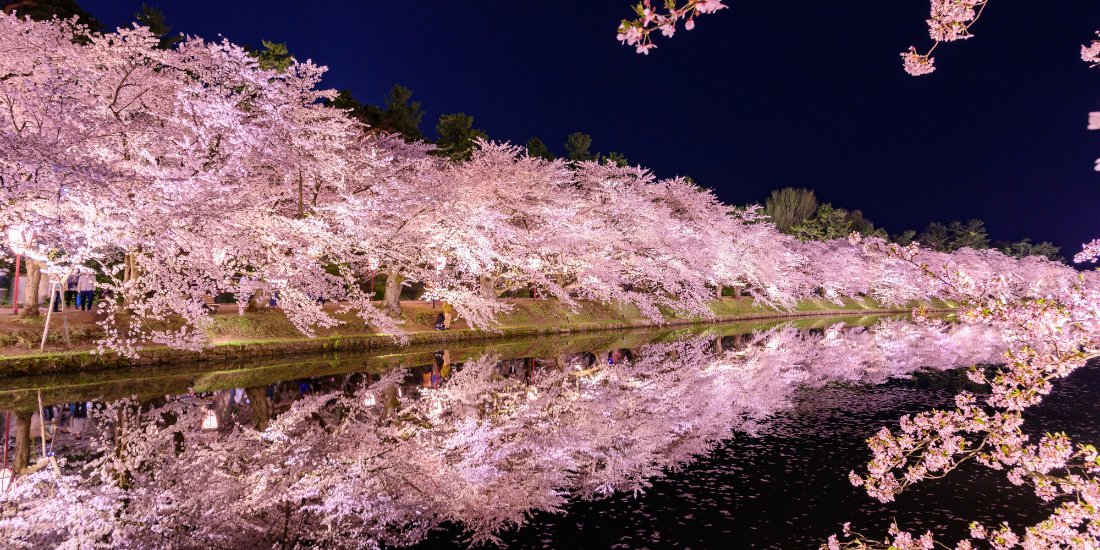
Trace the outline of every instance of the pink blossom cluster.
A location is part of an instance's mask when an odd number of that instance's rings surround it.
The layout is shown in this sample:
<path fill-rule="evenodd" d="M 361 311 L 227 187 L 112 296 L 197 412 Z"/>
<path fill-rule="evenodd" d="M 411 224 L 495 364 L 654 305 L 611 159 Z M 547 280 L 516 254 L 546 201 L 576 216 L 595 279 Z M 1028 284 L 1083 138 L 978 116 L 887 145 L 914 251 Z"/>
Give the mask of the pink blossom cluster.
<path fill-rule="evenodd" d="M 901 54 L 905 72 L 912 76 L 919 76 L 929 74 L 935 70 L 934 59 L 931 54 L 941 43 L 967 39 L 972 37 L 970 29 L 980 16 L 987 4 L 987 0 L 931 0 L 930 17 L 927 21 L 930 36 L 934 42 L 927 52 L 921 53 L 913 46 Z"/>
<path fill-rule="evenodd" d="M 695 16 L 702 14 L 710 14 L 726 8 L 724 0 L 687 0 L 681 7 L 676 7 L 675 2 L 665 2 L 663 8 L 654 6 L 652 0 L 643 0 L 634 6 L 637 19 L 623 20 L 618 29 L 617 38 L 621 43 L 635 47 L 637 53 L 648 55 L 649 51 L 657 46 L 652 41 L 651 33 L 658 31 L 665 37 L 673 37 L 680 21 L 684 21 L 685 30 L 692 30 L 695 26 Z"/>
<path fill-rule="evenodd" d="M 1082 251 L 1074 256 L 1074 262 L 1078 263 L 1095 262 L 1100 256 L 1100 239 L 1095 239 L 1087 243 L 1082 246 Z"/>
<path fill-rule="evenodd" d="M 900 54 L 903 59 L 903 68 L 905 72 L 912 76 L 920 76 L 929 74 L 935 71 L 934 58 L 927 54 L 922 54 L 918 52 L 914 46 L 910 46 L 909 50 Z"/>
<path fill-rule="evenodd" d="M 1080 53 L 1082 60 L 1089 64 L 1090 68 L 1095 68 L 1100 65 L 1100 39 L 1094 39 L 1090 44 L 1081 46 Z M 1095 261 L 1096 255 L 1092 251 L 1096 246 L 1094 241 L 1085 245 L 1085 250 L 1075 258 L 1075 262 Z M 1088 129 L 1093 130 L 1100 129 L 1100 113 L 1094 112 L 1089 112 Z M 1097 159 L 1094 166 L 1095 171 L 1100 171 L 1100 159 Z M 1100 36 L 1100 31 L 1096 33 Z"/>
<path fill-rule="evenodd" d="M 696 15 L 712 13 L 727 7 L 722 0 L 687 0 L 683 6 L 677 7 L 675 2 L 666 2 L 663 9 L 654 6 L 651 0 L 643 0 L 634 6 L 636 17 L 630 20 L 623 20 L 618 28 L 617 38 L 621 43 L 635 47 L 636 53 L 648 55 L 649 51 L 657 46 L 652 42 L 652 34 L 659 31 L 664 37 L 671 37 L 675 34 L 679 21 L 684 20 L 685 30 L 694 29 Z M 913 46 L 900 54 L 903 60 L 903 68 L 910 76 L 921 76 L 934 72 L 935 66 L 932 53 L 941 43 L 967 39 L 972 37 L 970 30 L 979 18 L 987 4 L 987 0 L 930 0 L 930 16 L 926 21 L 933 44 L 926 52 L 922 53 Z M 1100 46 L 1096 41 L 1091 46 L 1082 46 L 1082 58 L 1095 64 L 1099 58 Z"/>
<path fill-rule="evenodd" d="M 1100 65 L 1100 39 L 1094 39 L 1090 44 L 1081 46 L 1080 53 L 1082 60 L 1090 65 L 1091 68 Z"/>
<path fill-rule="evenodd" d="M 947 42 L 969 38 L 972 36 L 969 32 L 970 25 L 975 21 L 986 4 L 988 0 L 931 0 L 930 17 L 927 21 L 931 38 L 937 42 Z"/>

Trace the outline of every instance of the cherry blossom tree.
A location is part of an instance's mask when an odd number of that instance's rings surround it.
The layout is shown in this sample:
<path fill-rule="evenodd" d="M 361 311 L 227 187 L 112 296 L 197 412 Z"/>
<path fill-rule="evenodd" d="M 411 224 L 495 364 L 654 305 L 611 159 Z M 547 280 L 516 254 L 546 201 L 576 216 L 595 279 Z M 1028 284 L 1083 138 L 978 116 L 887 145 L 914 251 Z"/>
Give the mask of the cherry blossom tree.
<path fill-rule="evenodd" d="M 282 71 L 264 70 L 251 55 L 235 45 L 189 38 L 172 50 L 155 49 L 155 37 L 142 27 L 92 35 L 87 46 L 71 43 L 73 34 L 83 29 L 67 21 L 37 23 L 3 15 L 4 39 L 19 43 L 3 84 L 8 118 L 4 131 L 14 153 L 4 159 L 4 202 L 14 215 L 3 223 L 34 231 L 32 260 L 63 267 L 95 263 L 107 289 L 124 299 L 125 311 L 115 301 L 104 301 L 108 337 L 103 346 L 131 353 L 139 343 L 161 343 L 196 349 L 206 342 L 201 329 L 208 323 L 202 296 L 234 290 L 242 303 L 258 290 L 279 291 L 287 315 L 308 335 L 315 326 L 333 326 L 337 321 L 318 306 L 317 299 L 341 296 L 349 286 L 347 278 L 328 274 L 326 267 L 344 261 L 346 237 L 337 232 L 332 217 L 348 211 L 335 206 L 356 190 L 348 185 L 352 171 L 385 159 L 358 146 L 362 134 L 352 119 L 319 103 L 332 93 L 314 90 L 324 68 L 295 61 Z M 370 322 L 392 328 L 390 320 L 362 300 L 349 304 Z M 150 326 L 176 316 L 184 320 L 183 329 L 159 330 Z M 52 144 L 35 142 L 42 132 L 51 135 Z M 82 106 L 67 111 L 56 104 Z M 46 55 L 55 45 L 62 54 Z M 128 322 L 116 323 L 123 312 Z"/>

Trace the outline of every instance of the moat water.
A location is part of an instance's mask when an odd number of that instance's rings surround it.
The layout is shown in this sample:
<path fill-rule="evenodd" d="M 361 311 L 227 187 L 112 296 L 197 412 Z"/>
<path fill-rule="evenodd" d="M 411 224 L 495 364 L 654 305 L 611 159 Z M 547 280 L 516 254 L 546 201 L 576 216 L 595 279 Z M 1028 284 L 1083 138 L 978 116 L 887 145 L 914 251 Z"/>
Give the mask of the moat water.
<path fill-rule="evenodd" d="M 891 504 L 881 504 L 847 482 L 848 471 L 862 469 L 870 455 L 864 440 L 882 427 L 895 427 L 900 416 L 950 404 L 960 390 L 976 391 L 959 369 L 998 361 L 998 335 L 959 325 L 919 326 L 897 319 L 864 317 L 508 340 L 374 354 L 288 357 L 248 363 L 182 365 L 111 372 L 0 379 L 0 406 L 9 427 L 7 466 L 29 453 L 29 466 L 0 498 L 0 529 L 13 535 L 1 547 L 36 547 L 89 541 L 122 547 L 370 547 L 464 548 L 476 543 L 514 548 L 816 548 L 848 521 L 860 533 L 880 537 L 893 518 L 908 531 L 933 530 L 947 542 L 964 536 L 971 520 L 1025 527 L 1050 513 L 1028 490 L 1010 485 L 1002 474 L 969 464 L 943 479 L 918 485 Z M 1058 384 L 1053 394 L 1027 416 L 1029 432 L 1060 430 L 1083 441 L 1100 442 L 1100 369 L 1089 365 Z M 79 519 L 68 522 L 55 517 L 57 503 Z"/>

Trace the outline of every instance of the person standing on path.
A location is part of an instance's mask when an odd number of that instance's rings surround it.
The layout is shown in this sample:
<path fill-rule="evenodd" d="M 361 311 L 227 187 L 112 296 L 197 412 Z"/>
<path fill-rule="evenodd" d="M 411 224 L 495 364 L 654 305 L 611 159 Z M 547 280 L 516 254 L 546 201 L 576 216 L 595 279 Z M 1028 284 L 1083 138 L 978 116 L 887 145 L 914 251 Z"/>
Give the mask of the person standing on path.
<path fill-rule="evenodd" d="M 76 302 L 78 293 L 78 285 L 79 277 L 77 273 L 73 273 L 66 279 L 65 286 L 64 300 L 66 309 L 72 309 L 74 303 Z"/>
<path fill-rule="evenodd" d="M 92 305 L 95 289 L 95 282 L 94 275 L 90 272 L 86 271 L 81 274 L 78 280 L 78 307 L 83 311 L 88 311 L 92 310 Z"/>

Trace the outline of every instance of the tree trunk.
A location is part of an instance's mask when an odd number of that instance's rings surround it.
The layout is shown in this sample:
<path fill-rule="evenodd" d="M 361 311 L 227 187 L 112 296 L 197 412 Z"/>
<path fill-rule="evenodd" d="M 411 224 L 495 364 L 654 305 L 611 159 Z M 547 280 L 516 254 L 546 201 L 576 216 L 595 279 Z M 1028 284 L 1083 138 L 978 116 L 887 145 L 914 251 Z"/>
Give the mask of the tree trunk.
<path fill-rule="evenodd" d="M 494 278 L 483 275 L 479 276 L 480 293 L 483 297 L 491 299 L 497 299 L 498 294 L 494 286 Z"/>
<path fill-rule="evenodd" d="M 265 392 L 265 388 L 260 386 L 255 386 L 244 389 L 249 401 L 250 408 L 254 420 L 256 429 L 261 431 L 265 430 L 271 417 L 271 406 Z"/>
<path fill-rule="evenodd" d="M 42 279 L 41 274 L 42 262 L 24 257 L 27 275 L 27 283 L 24 291 L 24 303 L 22 311 L 22 315 L 27 316 L 36 316 L 40 314 L 39 305 L 40 284 Z"/>
<path fill-rule="evenodd" d="M 396 316 L 400 316 L 402 312 L 400 301 L 400 295 L 403 278 L 400 274 L 398 267 L 394 266 L 388 266 L 386 272 L 386 280 L 383 300 L 385 311 L 390 314 Z"/>
<path fill-rule="evenodd" d="M 397 390 L 396 386 L 390 386 L 383 389 L 380 396 L 383 407 L 383 411 L 379 418 L 379 424 L 391 417 L 396 422 L 398 418 L 397 414 L 400 407 Z"/>
<path fill-rule="evenodd" d="M 137 263 L 135 251 L 124 255 L 124 289 L 122 293 L 122 304 L 124 305 L 131 300 L 127 296 L 135 291 L 132 284 L 140 275 L 141 271 Z"/>
<path fill-rule="evenodd" d="M 245 310 L 247 312 L 255 312 L 264 308 L 269 301 L 270 295 L 264 288 L 257 288 L 249 297 L 246 303 Z"/>
<path fill-rule="evenodd" d="M 114 429 L 115 455 L 119 462 L 124 462 L 128 459 L 131 452 L 130 448 L 133 444 L 131 440 L 131 435 L 142 431 L 142 406 L 138 402 L 119 406 L 116 412 L 116 424 Z M 120 489 L 131 489 L 134 483 L 133 474 L 129 469 L 124 468 L 116 471 L 116 479 Z"/>
<path fill-rule="evenodd" d="M 716 285 L 716 298 L 718 299 L 722 299 L 724 287 L 721 285 Z"/>
<path fill-rule="evenodd" d="M 32 413 L 28 411 L 17 412 L 13 413 L 15 421 L 15 450 L 12 467 L 13 471 L 17 474 L 24 473 L 29 466 L 30 462 L 32 436 L 31 438 L 30 428 Z M 8 434 L 5 434 L 5 446 L 7 443 Z"/>

